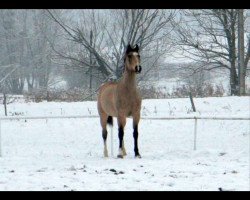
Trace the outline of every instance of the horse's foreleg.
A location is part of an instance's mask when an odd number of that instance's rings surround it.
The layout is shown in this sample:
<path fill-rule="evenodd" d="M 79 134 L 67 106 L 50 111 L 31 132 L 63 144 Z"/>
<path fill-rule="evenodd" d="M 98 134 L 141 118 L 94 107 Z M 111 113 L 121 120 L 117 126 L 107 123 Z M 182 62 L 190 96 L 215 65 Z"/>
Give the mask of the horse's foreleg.
<path fill-rule="evenodd" d="M 139 115 L 138 115 L 134 117 L 133 120 L 133 126 L 134 130 L 133 134 L 134 140 L 134 147 L 135 157 L 140 158 L 141 158 L 141 156 L 139 152 L 138 145 L 138 125 L 140 117 Z"/>
<path fill-rule="evenodd" d="M 118 156 L 116 157 L 121 158 L 123 158 L 123 153 L 122 146 L 123 140 L 124 132 L 123 128 L 124 129 L 123 127 L 119 127 L 118 131 L 119 143 L 119 149 Z"/>
<path fill-rule="evenodd" d="M 123 158 L 124 155 L 124 151 L 122 150 L 126 150 L 124 148 L 124 143 L 123 139 L 124 135 L 124 129 L 126 122 L 126 118 L 122 116 L 118 116 L 118 125 L 119 129 L 118 129 L 119 145 L 119 152 L 117 157 L 119 158 Z"/>
<path fill-rule="evenodd" d="M 139 155 L 138 142 L 138 125 L 135 125 L 134 128 L 133 136 L 134 138 L 134 147 L 135 157 L 141 158 L 140 153 Z"/>

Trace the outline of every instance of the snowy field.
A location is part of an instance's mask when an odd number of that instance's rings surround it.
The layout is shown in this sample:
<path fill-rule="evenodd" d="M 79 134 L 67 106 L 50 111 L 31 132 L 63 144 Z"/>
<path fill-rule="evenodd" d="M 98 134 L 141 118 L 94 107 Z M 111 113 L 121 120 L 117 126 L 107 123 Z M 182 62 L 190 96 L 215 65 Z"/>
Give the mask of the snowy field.
<path fill-rule="evenodd" d="M 208 190 L 219 191 L 219 187 L 223 190 L 250 191 L 250 170 L 249 166 L 250 156 L 250 121 L 230 121 L 198 120 L 197 145 L 197 150 L 193 151 L 194 131 L 194 120 L 141 120 L 139 127 L 139 148 L 142 158 L 135 160 L 133 149 L 132 120 L 128 118 L 124 136 L 127 155 L 124 159 L 110 158 L 103 158 L 103 143 L 101 135 L 101 129 L 98 118 L 88 118 L 84 119 L 63 119 L 4 121 L 1 122 L 2 157 L 0 157 L 0 191 L 13 190 L 61 190 L 65 191 L 78 190 L 113 190 L 117 191 L 126 190 L 161 190 L 172 191 L 181 190 L 204 191 Z M 13 116 L 86 115 L 93 116 L 97 115 L 96 102 L 60 103 L 43 103 L 13 103 L 8 106 L 8 115 Z M 197 111 L 196 116 L 211 116 L 250 117 L 250 97 L 222 97 L 220 98 L 200 98 L 194 99 Z M 144 100 L 141 113 L 143 117 L 193 116 L 189 99 Z M 118 152 L 117 126 L 115 122 L 114 131 L 114 149 L 115 157 Z M 4 114 L 3 106 L 0 106 L 0 117 Z M 110 134 L 108 140 L 108 147 L 110 151 Z"/>

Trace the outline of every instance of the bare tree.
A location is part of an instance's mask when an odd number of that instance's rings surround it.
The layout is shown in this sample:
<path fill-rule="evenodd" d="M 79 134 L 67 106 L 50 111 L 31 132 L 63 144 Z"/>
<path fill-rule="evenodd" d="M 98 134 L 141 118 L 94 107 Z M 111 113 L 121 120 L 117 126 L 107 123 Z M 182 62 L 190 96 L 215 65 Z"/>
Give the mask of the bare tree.
<path fill-rule="evenodd" d="M 1 35 L 2 35 L 0 43 L 2 43 L 3 44 L 0 65 L 2 68 L 3 66 L 5 70 L 2 76 L 4 76 L 7 74 L 10 74 L 4 83 L 5 88 L 16 94 L 21 94 L 23 90 L 24 84 L 24 74 L 22 66 L 21 67 L 20 62 L 22 62 L 23 56 L 23 43 L 20 37 L 20 32 L 21 34 L 22 27 L 17 19 L 20 13 L 16 12 L 12 10 L 2 10 L 0 11 Z M 14 73 L 10 73 L 10 71 L 14 69 L 12 68 L 17 68 Z M 5 67 L 7 66 L 13 66 L 11 67 Z"/>
<path fill-rule="evenodd" d="M 53 46 L 56 41 L 57 28 L 53 22 L 49 19 L 45 10 L 29 10 L 30 21 L 29 26 L 30 24 L 31 32 L 27 32 L 27 36 L 25 39 L 28 51 L 27 56 L 31 59 L 27 67 L 28 69 L 26 74 L 26 78 L 28 85 L 29 91 L 32 91 L 34 87 L 39 88 L 47 89 L 49 85 L 49 81 L 51 80 L 51 74 L 54 66 L 56 65 L 52 63 L 52 52 L 51 45 Z"/>
<path fill-rule="evenodd" d="M 136 9 L 132 10 L 88 10 L 78 11 L 78 15 L 82 17 L 78 23 L 66 23 L 53 11 L 47 10 L 48 13 L 55 22 L 60 25 L 68 40 L 72 41 L 77 45 L 78 53 L 72 52 L 61 52 L 54 48 L 54 50 L 59 56 L 58 58 L 72 61 L 80 67 L 85 68 L 85 73 L 91 73 L 96 78 L 98 77 L 102 80 L 109 78 L 119 79 L 123 70 L 123 58 L 125 49 L 128 43 L 132 45 L 138 44 L 142 51 L 142 64 L 144 68 L 144 73 L 142 77 L 146 77 L 149 71 L 153 69 L 164 56 L 170 51 L 171 47 L 167 42 L 168 40 L 168 35 L 171 30 L 170 24 L 170 20 L 173 16 L 172 12 L 168 10 L 152 10 Z"/>
<path fill-rule="evenodd" d="M 175 42 L 178 46 L 180 51 L 185 57 L 200 63 L 200 67 L 195 69 L 194 72 L 202 69 L 211 70 L 218 68 L 223 68 L 229 70 L 230 78 L 231 95 L 235 95 L 239 94 L 239 73 L 237 69 L 237 61 L 238 57 L 237 48 L 237 27 L 238 11 L 235 9 L 215 9 L 211 10 L 185 10 L 179 12 L 179 18 L 172 21 L 172 24 L 175 29 Z M 250 43 L 248 40 L 248 47 L 245 48 L 244 72 L 246 70 L 249 59 L 250 53 L 249 49 Z"/>
<path fill-rule="evenodd" d="M 16 70 L 9 76 L 7 78 L 2 86 L 6 93 L 22 94 L 27 85 L 28 91 L 40 88 L 47 88 L 52 79 L 51 75 L 56 64 L 52 63 L 52 51 L 51 47 L 56 41 L 57 28 L 55 23 L 54 23 L 48 18 L 46 10 L 1 10 L 0 13 L 1 18 L 0 21 L 0 35 L 3 37 L 0 37 L 1 48 L 0 53 L 0 71 L 1 69 L 0 79 L 4 77 L 8 74 L 15 68 Z"/>

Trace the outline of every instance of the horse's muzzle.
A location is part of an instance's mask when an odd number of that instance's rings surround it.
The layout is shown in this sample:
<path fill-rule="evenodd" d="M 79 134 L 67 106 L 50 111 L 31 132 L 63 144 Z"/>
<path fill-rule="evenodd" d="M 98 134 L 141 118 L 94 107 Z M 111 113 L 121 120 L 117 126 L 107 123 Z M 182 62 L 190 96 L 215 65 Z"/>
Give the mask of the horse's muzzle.
<path fill-rule="evenodd" d="M 135 71 L 138 75 L 140 73 L 142 69 L 140 65 L 135 67 Z"/>

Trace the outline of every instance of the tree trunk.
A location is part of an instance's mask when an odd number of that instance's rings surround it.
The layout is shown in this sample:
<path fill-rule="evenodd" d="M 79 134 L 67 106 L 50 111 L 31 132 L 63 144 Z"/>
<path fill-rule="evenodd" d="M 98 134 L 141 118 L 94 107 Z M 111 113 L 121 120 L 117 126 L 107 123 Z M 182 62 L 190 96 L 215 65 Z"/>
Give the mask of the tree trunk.
<path fill-rule="evenodd" d="M 93 74 L 92 70 L 92 66 L 90 66 L 90 78 L 89 83 L 90 95 L 92 92 L 92 72 Z M 91 29 L 90 34 L 90 44 L 92 48 L 93 42 L 93 33 Z M 94 64 L 93 63 L 92 56 L 92 52 L 90 52 L 90 65 Z M 92 95 L 90 97 L 91 100 L 93 100 Z"/>
<path fill-rule="evenodd" d="M 235 63 L 233 63 L 231 64 L 230 77 L 230 83 L 231 95 L 238 95 L 238 79 L 236 71 Z"/>
<path fill-rule="evenodd" d="M 230 55 L 231 66 L 230 75 L 231 94 L 232 95 L 237 95 L 239 94 L 238 79 L 236 68 L 236 37 L 235 28 L 232 24 L 231 29 L 232 29 L 231 40 L 231 44 L 229 45 Z"/>
<path fill-rule="evenodd" d="M 239 82 L 239 94 L 240 96 L 245 94 L 245 84 L 244 67 L 244 24 L 243 13 L 243 9 L 239 9 L 238 12 L 238 59 L 238 64 Z"/>

